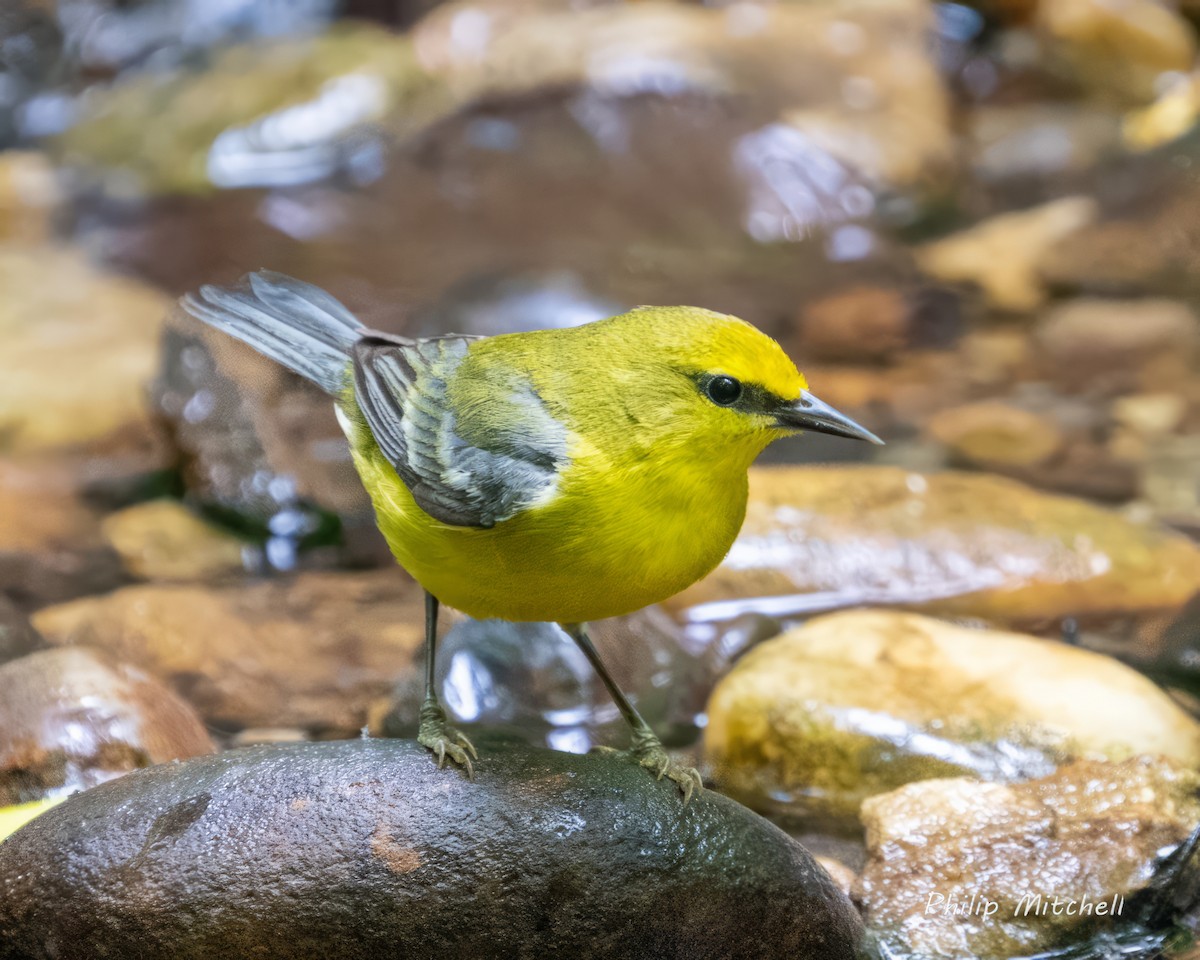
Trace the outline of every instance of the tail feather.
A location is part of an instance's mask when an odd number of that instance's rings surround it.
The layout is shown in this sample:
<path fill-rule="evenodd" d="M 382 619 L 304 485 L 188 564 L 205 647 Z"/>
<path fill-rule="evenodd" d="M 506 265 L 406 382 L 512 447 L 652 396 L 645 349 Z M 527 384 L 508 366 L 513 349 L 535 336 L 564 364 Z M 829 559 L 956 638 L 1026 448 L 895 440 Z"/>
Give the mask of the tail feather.
<path fill-rule="evenodd" d="M 351 347 L 363 335 L 364 329 L 344 305 L 320 288 L 271 271 L 261 271 L 244 277 L 238 287 L 224 288 L 207 285 L 200 288 L 198 295 L 187 294 L 180 303 L 189 314 L 249 344 L 262 353 L 319 385 L 330 394 L 338 396 L 346 386 L 346 371 Z"/>

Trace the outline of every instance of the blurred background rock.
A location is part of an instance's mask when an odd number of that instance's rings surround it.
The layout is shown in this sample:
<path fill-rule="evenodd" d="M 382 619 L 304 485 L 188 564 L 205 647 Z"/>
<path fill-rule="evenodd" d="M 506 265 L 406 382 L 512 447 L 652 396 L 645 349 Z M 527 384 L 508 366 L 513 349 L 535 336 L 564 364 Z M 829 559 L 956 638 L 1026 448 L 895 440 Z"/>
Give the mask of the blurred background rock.
<path fill-rule="evenodd" d="M 0 642 L 0 681 L 25 692 L 0 704 L 0 783 L 22 801 L 95 782 L 144 763 L 246 743 L 412 732 L 419 679 L 420 597 L 383 548 L 327 399 L 294 376 L 172 310 L 179 293 L 265 266 L 325 286 L 373 326 L 412 335 L 503 332 L 586 322 L 640 303 L 690 303 L 738 314 L 779 338 L 821 396 L 884 436 L 882 450 L 813 436 L 773 447 L 752 479 L 749 522 L 722 569 L 663 607 L 597 626 L 601 651 L 666 740 L 706 765 L 707 775 L 840 862 L 870 921 L 902 951 L 960 957 L 1054 948 L 1093 933 L 1061 926 L 917 931 L 892 872 L 953 861 L 962 841 L 940 803 L 987 825 L 971 863 L 991 857 L 989 844 L 1069 832 L 1052 856 L 1097 864 L 1095 892 L 1135 893 L 1153 875 L 1153 851 L 1190 830 L 1192 806 L 1152 817 L 1134 793 L 1192 790 L 1200 694 L 1200 284 L 1199 6 L 1190 0 L 848 0 L 612 3 L 557 0 L 9 0 L 0 7 Z M 620 724 L 590 670 L 555 627 L 449 620 L 438 680 L 456 716 L 567 751 L 620 741 Z M 77 750 L 55 748 L 58 717 L 105 684 L 113 705 L 76 718 L 90 733 Z M 1068 811 L 1061 799 L 1077 780 L 1116 798 L 1128 786 L 1129 805 Z M 2 711 L 45 712 L 47 733 L 26 736 Z M 1004 860 L 1010 889 L 1032 869 L 1015 855 Z M 920 857 L 890 836 L 935 838 Z M 808 618 L 864 605 L 881 609 L 839 620 Z M 730 704 L 742 704 L 760 723 L 729 723 Z M 1146 826 L 1142 841 L 1129 839 L 1109 819 Z"/>

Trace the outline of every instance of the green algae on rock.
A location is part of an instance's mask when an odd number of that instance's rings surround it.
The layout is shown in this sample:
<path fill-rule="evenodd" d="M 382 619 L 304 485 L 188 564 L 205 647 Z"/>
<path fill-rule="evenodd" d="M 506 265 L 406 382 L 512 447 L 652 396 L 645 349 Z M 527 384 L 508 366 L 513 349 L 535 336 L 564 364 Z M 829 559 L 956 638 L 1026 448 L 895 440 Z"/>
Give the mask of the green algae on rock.
<path fill-rule="evenodd" d="M 1079 761 L 1037 781 L 1010 786 L 963 779 L 932 780 L 907 786 L 863 803 L 869 859 L 852 892 L 863 906 L 868 928 L 890 947 L 889 956 L 947 960 L 998 960 L 1074 943 L 1095 932 L 1137 922 L 1134 895 L 1148 885 L 1163 851 L 1186 840 L 1200 816 L 1197 774 L 1164 760 L 1144 757 L 1119 762 Z"/>
<path fill-rule="evenodd" d="M 993 781 L 1010 781 L 1052 773 L 1057 766 L 1076 757 L 1097 756 L 1119 759 L 1138 754 L 1164 755 L 1186 765 L 1200 764 L 1200 726 L 1148 679 L 1108 657 L 1066 645 L 1001 631 L 967 629 L 918 615 L 886 610 L 824 616 L 754 649 L 719 683 L 710 699 L 704 745 L 720 784 L 752 806 L 788 817 L 825 816 L 850 825 L 863 799 L 917 780 L 969 774 Z"/>
<path fill-rule="evenodd" d="M 410 742 L 361 740 L 244 750 L 139 772 L 79 795 L 37 818 L 0 845 L 0 959 L 87 960 L 97 956 L 162 960 L 422 958 L 710 958 L 851 959 L 862 927 L 854 907 L 804 849 L 776 827 L 720 795 L 705 791 L 684 808 L 673 784 L 653 780 L 639 766 L 615 755 L 569 755 L 494 742 L 482 744 L 473 782 L 455 770 L 438 770 L 424 749 Z"/>
<path fill-rule="evenodd" d="M 1183 536 L 1132 521 L 1116 513 L 1075 498 L 1045 494 L 1020 483 L 991 475 L 954 472 L 923 474 L 887 466 L 856 467 L 782 467 L 751 470 L 747 519 L 730 553 L 717 571 L 669 601 L 669 607 L 687 620 L 723 620 L 751 610 L 782 618 L 873 602 L 1016 624 L 1070 617 L 1097 617 L 1176 609 L 1200 588 L 1200 548 Z"/>

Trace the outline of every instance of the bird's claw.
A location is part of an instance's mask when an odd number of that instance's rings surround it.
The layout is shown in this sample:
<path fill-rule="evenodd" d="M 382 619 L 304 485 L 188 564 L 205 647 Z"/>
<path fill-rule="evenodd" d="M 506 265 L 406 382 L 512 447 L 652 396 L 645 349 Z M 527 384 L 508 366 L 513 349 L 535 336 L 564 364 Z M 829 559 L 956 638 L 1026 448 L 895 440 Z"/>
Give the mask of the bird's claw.
<path fill-rule="evenodd" d="M 473 779 L 473 767 L 472 760 L 478 760 L 477 750 L 467 736 L 448 723 L 444 712 L 437 703 L 427 701 L 422 707 L 417 741 L 431 751 L 436 759 L 438 770 L 445 768 L 447 758 L 465 770 L 469 779 Z"/>
<path fill-rule="evenodd" d="M 654 775 L 656 780 L 661 780 L 665 777 L 676 783 L 683 795 L 683 805 L 686 807 L 693 794 L 704 790 L 702 779 L 698 771 L 675 761 L 666 750 L 658 739 L 651 734 L 635 734 L 633 747 L 627 751 L 621 751 L 608 747 L 595 746 L 594 751 L 610 753 L 620 753 L 630 756 Z"/>

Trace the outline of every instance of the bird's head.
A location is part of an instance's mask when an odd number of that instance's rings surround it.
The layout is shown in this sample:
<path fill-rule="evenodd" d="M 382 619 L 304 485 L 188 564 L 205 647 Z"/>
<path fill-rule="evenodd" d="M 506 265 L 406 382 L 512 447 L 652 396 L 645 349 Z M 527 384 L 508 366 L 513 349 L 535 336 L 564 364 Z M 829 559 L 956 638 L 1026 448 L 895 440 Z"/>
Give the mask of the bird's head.
<path fill-rule="evenodd" d="M 640 308 L 617 319 L 625 329 L 622 341 L 638 346 L 629 366 L 641 370 L 642 383 L 650 385 L 640 406 L 645 410 L 661 410 L 663 427 L 681 439 L 710 446 L 723 443 L 746 452 L 750 460 L 775 439 L 809 431 L 881 443 L 877 436 L 808 392 L 806 380 L 777 342 L 741 319 L 697 308 L 681 307 L 659 308 Z"/>

